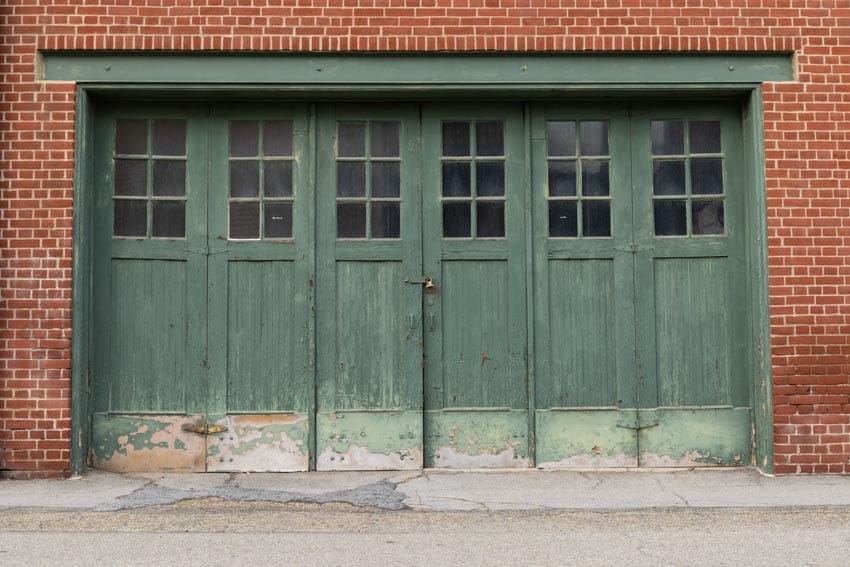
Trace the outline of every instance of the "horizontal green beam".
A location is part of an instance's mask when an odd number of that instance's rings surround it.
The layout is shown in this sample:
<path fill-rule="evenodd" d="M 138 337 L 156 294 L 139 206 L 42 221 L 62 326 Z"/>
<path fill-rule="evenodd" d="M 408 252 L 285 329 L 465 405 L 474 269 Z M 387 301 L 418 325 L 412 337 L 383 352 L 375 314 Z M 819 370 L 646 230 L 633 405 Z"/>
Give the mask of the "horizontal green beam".
<path fill-rule="evenodd" d="M 517 54 L 507 55 L 474 54 L 454 55 L 366 55 L 308 54 L 209 54 L 138 53 L 44 52 L 42 78 L 49 81 L 69 81 L 89 83 L 274 85 L 297 87 L 324 87 L 338 85 L 385 88 L 405 86 L 431 90 L 461 86 L 503 88 L 517 87 L 556 88 L 572 85 L 750 85 L 770 81 L 788 81 L 793 79 L 791 54 L 574 54 L 552 55 Z"/>

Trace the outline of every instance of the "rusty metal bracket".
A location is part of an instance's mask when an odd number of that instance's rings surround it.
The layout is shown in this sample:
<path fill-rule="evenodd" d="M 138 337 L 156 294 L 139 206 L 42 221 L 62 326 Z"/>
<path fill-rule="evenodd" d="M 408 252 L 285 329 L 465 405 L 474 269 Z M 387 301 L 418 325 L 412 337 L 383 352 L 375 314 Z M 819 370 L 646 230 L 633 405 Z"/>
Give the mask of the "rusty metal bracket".
<path fill-rule="evenodd" d="M 619 419 L 616 425 L 618 427 L 638 431 L 658 426 L 659 422 L 655 409 L 648 409 L 646 410 L 624 410 L 624 412 L 634 412 L 634 415 L 624 416 Z"/>
<path fill-rule="evenodd" d="M 202 422 L 195 424 L 186 424 L 181 428 L 185 431 L 205 435 L 223 433 L 227 431 L 227 427 L 221 425 Z"/>

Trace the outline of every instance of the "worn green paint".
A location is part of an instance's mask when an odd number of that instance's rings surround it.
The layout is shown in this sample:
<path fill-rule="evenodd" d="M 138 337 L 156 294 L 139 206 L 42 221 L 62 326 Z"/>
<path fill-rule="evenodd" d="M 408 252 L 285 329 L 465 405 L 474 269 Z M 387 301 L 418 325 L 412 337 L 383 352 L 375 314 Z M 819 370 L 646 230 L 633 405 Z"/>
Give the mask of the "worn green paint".
<path fill-rule="evenodd" d="M 531 456 L 526 411 L 448 410 L 446 411 L 426 411 L 425 416 L 425 466 L 437 468 L 529 467 L 531 460 Z"/>
<path fill-rule="evenodd" d="M 696 409 L 658 408 L 654 413 L 657 424 L 640 430 L 639 455 L 641 466 L 738 466 L 751 464 L 751 413 L 749 408 L 702 408 Z"/>
<path fill-rule="evenodd" d="M 633 420 L 634 410 L 621 411 L 613 408 L 600 409 L 550 410 L 540 410 L 536 412 L 537 443 L 536 448 L 537 466 L 541 468 L 627 467 L 637 465 L 637 432 L 633 429 L 622 427 L 624 418 Z"/>
<path fill-rule="evenodd" d="M 225 432 L 207 436 L 207 471 L 255 471 L 278 472 L 301 471 L 307 470 L 309 461 L 309 420 L 305 414 L 246 414 L 225 416 L 214 420 L 215 424 L 226 428 Z"/>
<path fill-rule="evenodd" d="M 322 470 L 376 470 L 417 469 L 422 467 L 422 411 L 343 411 L 328 413 L 318 413 L 317 418 L 317 469 Z"/>

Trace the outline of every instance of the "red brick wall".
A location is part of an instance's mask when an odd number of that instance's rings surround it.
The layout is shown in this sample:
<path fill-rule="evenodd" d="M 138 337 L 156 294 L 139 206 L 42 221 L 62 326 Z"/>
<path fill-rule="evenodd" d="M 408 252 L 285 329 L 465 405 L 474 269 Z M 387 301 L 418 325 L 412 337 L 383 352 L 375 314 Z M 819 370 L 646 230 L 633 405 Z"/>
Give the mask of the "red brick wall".
<path fill-rule="evenodd" d="M 797 83 L 765 84 L 764 109 L 768 203 L 772 363 L 774 386 L 776 472 L 850 472 L 850 158 L 850 7 L 845 0 L 578 0 L 302 0 L 285 2 L 268 0 L 5 0 L 0 8 L 0 164 L 0 461 L 0 475 L 20 477 L 56 476 L 68 471 L 70 427 L 70 326 L 74 85 L 37 82 L 36 51 L 58 49 L 119 50 L 444 51 L 480 50 L 539 51 L 794 51 L 799 73 Z"/>

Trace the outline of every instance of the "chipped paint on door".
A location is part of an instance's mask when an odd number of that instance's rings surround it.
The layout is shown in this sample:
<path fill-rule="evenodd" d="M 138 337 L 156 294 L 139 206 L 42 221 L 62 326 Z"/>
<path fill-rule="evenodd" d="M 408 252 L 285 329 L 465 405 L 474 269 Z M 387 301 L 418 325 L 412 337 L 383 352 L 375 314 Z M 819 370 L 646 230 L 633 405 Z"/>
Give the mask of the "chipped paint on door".
<path fill-rule="evenodd" d="M 660 408 L 655 411 L 658 425 L 640 430 L 640 465 L 647 467 L 669 467 L 734 466 L 751 465 L 751 416 L 748 408 L 727 408 Z"/>
<path fill-rule="evenodd" d="M 196 423 L 202 416 L 114 416 L 95 414 L 92 421 L 93 442 L 90 450 L 93 467 L 113 472 L 204 472 L 205 442 L 204 436 L 184 431 L 183 427 Z"/>
<path fill-rule="evenodd" d="M 599 409 L 601 410 L 538 411 L 536 415 L 537 468 L 587 468 L 632 467 L 637 466 L 637 450 L 635 430 L 617 426 L 623 413 L 615 409 Z"/>
<path fill-rule="evenodd" d="M 229 471 L 278 472 L 307 471 L 309 462 L 308 451 L 309 422 L 306 415 L 270 414 L 266 415 L 238 415 L 228 416 L 215 420 L 214 424 L 226 427 L 226 432 L 209 435 L 207 441 L 207 470 L 211 472 Z"/>
<path fill-rule="evenodd" d="M 523 411 L 444 411 L 440 412 L 426 412 L 425 421 L 426 425 L 427 467 L 450 468 L 521 468 L 530 467 L 531 461 L 529 449 L 527 413 Z"/>
<path fill-rule="evenodd" d="M 410 470 L 421 469 L 423 465 L 421 442 L 422 438 L 422 413 L 417 411 L 388 411 L 356 412 L 341 411 L 318 415 L 317 470 Z"/>

